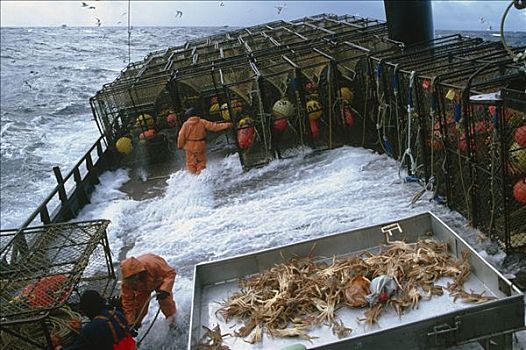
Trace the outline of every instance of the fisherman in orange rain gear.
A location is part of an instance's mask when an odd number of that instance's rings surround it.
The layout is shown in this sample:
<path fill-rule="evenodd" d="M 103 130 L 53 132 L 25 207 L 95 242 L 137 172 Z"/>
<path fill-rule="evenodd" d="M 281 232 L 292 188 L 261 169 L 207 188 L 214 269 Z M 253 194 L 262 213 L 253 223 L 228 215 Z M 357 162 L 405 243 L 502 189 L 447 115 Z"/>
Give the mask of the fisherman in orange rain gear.
<path fill-rule="evenodd" d="M 176 272 L 162 257 L 152 254 L 147 254 L 136 257 L 131 257 L 121 262 L 122 284 L 121 297 L 123 310 L 129 325 L 135 329 L 139 328 L 143 319 L 147 313 L 149 308 L 150 296 L 153 290 L 157 292 L 156 296 L 161 310 L 170 324 L 175 326 L 176 305 L 172 293 Z"/>
<path fill-rule="evenodd" d="M 221 123 L 211 122 L 201 118 L 195 108 L 190 108 L 185 111 L 184 117 L 187 118 L 180 130 L 178 136 L 178 148 L 186 150 L 186 165 L 187 169 L 190 173 L 199 174 L 206 166 L 206 137 L 207 131 L 219 131 L 234 127 L 232 123 Z"/>

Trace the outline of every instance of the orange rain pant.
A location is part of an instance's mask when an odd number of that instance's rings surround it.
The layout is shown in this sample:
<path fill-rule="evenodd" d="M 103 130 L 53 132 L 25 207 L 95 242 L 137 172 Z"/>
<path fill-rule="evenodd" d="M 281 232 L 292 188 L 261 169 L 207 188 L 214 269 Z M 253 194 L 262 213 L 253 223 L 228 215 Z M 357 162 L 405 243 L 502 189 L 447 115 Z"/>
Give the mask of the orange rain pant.
<path fill-rule="evenodd" d="M 194 152 L 187 150 L 186 151 L 186 167 L 189 172 L 195 174 L 199 174 L 205 167 L 206 169 L 206 162 L 207 160 L 205 151 L 201 152 Z"/>

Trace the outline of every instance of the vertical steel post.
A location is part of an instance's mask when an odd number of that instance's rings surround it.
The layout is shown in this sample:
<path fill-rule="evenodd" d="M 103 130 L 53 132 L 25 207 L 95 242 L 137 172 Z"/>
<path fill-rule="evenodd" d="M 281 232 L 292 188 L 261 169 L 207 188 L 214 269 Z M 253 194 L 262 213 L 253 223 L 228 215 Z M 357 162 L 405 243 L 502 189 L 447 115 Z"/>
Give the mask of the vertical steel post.
<path fill-rule="evenodd" d="M 433 39 L 434 34 L 433 30 L 432 6 L 430 0 L 399 0 L 395 1 L 389 0 L 384 0 L 384 5 L 386 16 L 389 35 L 390 39 L 404 42 L 406 46 L 416 43 Z"/>

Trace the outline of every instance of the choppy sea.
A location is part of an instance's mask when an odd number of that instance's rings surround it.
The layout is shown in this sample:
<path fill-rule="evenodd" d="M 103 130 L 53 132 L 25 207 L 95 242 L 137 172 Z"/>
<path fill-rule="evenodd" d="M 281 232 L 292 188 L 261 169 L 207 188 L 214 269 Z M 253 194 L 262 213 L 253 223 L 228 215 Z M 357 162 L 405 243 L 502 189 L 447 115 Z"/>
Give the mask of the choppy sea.
<path fill-rule="evenodd" d="M 461 216 L 424 199 L 412 208 L 408 203 L 420 188 L 415 184 L 404 184 L 398 176 L 398 164 L 393 160 L 363 149 L 345 147 L 320 154 L 311 155 L 308 151 L 296 158 L 274 162 L 260 169 L 243 172 L 235 155 L 213 162 L 200 177 L 192 177 L 181 170 L 171 175 L 164 193 L 158 198 L 135 201 L 117 189 L 131 176 L 124 170 L 104 173 L 90 205 L 84 209 L 79 219 L 107 218 L 112 220 L 108 235 L 115 253 L 131 240 L 136 243 L 128 255 L 153 252 L 164 256 L 178 270 L 175 291 L 178 307 L 179 334 L 175 340 L 166 341 L 162 322 L 155 326 L 141 349 L 184 349 L 187 340 L 192 284 L 192 268 L 195 263 L 226 257 L 404 217 L 429 210 L 434 211 L 470 241 L 498 267 L 505 255 L 489 256 L 483 251 L 490 243 L 480 241 Z M 56 185 L 51 168 L 58 165 L 66 174 L 99 136 L 88 101 L 103 85 L 115 79 L 128 62 L 127 32 L 125 28 L 1 28 L 1 204 L 1 229 L 18 227 Z M 181 44 L 190 39 L 228 30 L 224 28 L 167 28 L 139 27 L 132 30 L 131 61 L 139 61 L 149 52 Z M 510 45 L 526 45 L 526 32 L 506 34 Z M 487 32 L 465 32 L 461 34 L 483 37 L 488 40 L 500 40 Z M 447 31 L 437 31 L 437 35 L 452 34 Z M 149 314 L 150 320 L 156 310 L 154 306 Z"/>

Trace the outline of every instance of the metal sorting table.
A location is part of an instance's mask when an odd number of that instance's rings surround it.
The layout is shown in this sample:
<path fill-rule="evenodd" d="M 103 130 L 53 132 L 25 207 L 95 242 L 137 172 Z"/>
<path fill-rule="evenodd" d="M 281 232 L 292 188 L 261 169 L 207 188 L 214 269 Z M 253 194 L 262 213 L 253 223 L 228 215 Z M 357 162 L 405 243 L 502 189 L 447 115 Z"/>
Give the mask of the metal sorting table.
<path fill-rule="evenodd" d="M 222 302 L 239 289 L 239 278 L 249 276 L 270 268 L 275 265 L 294 256 L 305 256 L 312 252 L 313 256 L 328 257 L 341 257 L 359 254 L 365 250 L 376 251 L 389 239 L 410 242 L 429 238 L 447 242 L 452 255 L 460 259 L 461 252 L 467 250 L 471 252 L 470 261 L 472 273 L 464 285 L 464 290 L 493 296 L 497 299 L 478 304 L 466 303 L 459 299 L 454 302 L 446 290 L 442 296 L 420 301 L 419 309 L 409 310 L 399 318 L 392 308 L 387 308 L 378 319 L 378 324 L 370 326 L 356 319 L 363 317 L 365 309 L 352 309 L 344 306 L 335 313 L 337 317 L 353 330 L 349 337 L 341 339 L 334 335 L 328 326 L 312 327 L 308 334 L 316 338 L 310 341 L 299 338 L 273 338 L 264 332 L 262 341 L 252 345 L 237 337 L 224 337 L 224 343 L 232 349 L 280 349 L 287 346 L 300 343 L 311 349 L 358 349 L 362 348 L 425 349 L 442 348 L 477 341 L 491 349 L 511 349 L 511 332 L 525 327 L 524 295 L 495 269 L 491 266 L 457 234 L 432 213 L 425 213 L 393 222 L 336 234 L 320 238 L 217 261 L 195 265 L 191 322 L 188 349 L 194 349 L 204 333 L 203 325 L 212 328 L 219 323 L 222 334 L 234 332 L 243 325 L 241 321 L 232 320 L 227 323 L 216 312 Z M 445 287 L 450 278 L 442 278 L 436 283 Z"/>

